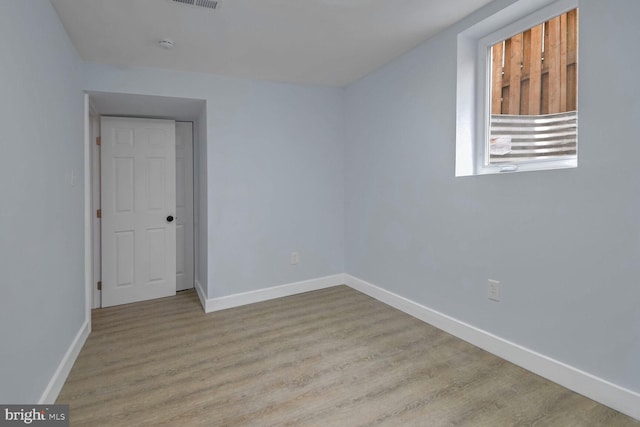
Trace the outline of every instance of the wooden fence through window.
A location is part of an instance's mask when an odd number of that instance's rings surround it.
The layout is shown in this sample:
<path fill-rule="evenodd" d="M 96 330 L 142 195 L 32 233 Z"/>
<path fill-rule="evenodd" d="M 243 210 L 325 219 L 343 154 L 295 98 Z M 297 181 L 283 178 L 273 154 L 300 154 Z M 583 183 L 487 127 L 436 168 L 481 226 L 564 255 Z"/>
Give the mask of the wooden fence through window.
<path fill-rule="evenodd" d="M 527 115 L 553 114 L 577 110 L 577 94 L 578 10 L 574 9 L 495 45 L 492 48 L 492 92 L 491 104 L 492 114 Z"/>

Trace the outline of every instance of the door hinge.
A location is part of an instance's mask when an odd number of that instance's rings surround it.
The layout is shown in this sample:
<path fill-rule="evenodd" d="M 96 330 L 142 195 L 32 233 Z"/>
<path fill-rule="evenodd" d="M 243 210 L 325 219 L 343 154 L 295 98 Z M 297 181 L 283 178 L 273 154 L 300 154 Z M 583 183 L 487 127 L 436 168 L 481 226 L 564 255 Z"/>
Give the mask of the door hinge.
<path fill-rule="evenodd" d="M 97 209 L 96 213 L 96 217 L 99 218 L 101 218 L 102 212 L 101 214 L 101 209 Z"/>
<path fill-rule="evenodd" d="M 100 146 L 101 144 L 101 138 L 102 137 L 98 136 L 96 138 L 96 145 Z"/>
<path fill-rule="evenodd" d="M 102 290 L 102 281 L 98 281 L 97 284 L 97 288 L 98 290 Z"/>

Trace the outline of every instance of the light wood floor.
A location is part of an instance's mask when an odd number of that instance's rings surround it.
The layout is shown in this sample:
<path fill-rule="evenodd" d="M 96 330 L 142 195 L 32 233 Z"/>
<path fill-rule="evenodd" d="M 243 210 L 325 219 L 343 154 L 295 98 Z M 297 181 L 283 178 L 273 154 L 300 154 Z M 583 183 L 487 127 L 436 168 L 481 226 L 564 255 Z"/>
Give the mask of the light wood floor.
<path fill-rule="evenodd" d="M 194 292 L 183 292 L 174 297 L 93 311 L 93 329 L 57 401 L 70 404 L 72 426 L 132 426 L 155 425 L 186 426 L 486 426 L 640 426 L 639 422 L 524 370 L 347 287 L 341 286 L 204 315 Z"/>

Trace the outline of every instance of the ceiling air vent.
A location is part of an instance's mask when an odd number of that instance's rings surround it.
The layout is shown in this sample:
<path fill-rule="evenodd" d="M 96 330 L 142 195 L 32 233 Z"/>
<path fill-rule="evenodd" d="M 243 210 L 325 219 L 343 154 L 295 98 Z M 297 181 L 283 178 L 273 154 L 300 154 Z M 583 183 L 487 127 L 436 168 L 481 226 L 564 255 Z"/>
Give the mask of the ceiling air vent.
<path fill-rule="evenodd" d="M 218 8 L 220 1 L 216 0 L 171 0 L 173 3 L 191 6 L 201 7 L 214 10 Z"/>

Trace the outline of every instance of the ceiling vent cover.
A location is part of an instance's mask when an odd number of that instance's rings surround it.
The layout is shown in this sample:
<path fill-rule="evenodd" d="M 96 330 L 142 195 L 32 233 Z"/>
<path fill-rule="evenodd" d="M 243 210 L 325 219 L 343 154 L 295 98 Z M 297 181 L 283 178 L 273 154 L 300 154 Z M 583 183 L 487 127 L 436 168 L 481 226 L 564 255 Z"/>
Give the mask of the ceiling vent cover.
<path fill-rule="evenodd" d="M 214 10 L 218 8 L 221 2 L 217 0 L 172 0 L 173 3 L 191 6 L 201 7 Z"/>

